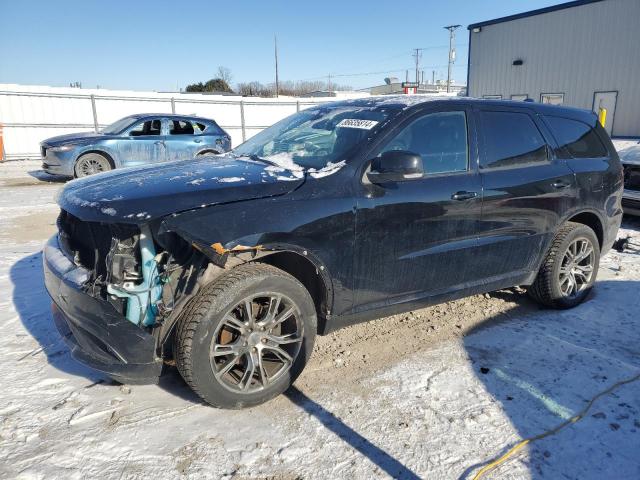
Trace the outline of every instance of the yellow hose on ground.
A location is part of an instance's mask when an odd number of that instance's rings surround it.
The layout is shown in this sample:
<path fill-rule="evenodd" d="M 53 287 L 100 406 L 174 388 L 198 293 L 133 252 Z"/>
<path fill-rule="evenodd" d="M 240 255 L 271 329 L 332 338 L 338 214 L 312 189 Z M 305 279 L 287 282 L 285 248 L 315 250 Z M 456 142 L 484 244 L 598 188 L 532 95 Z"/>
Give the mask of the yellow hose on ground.
<path fill-rule="evenodd" d="M 478 480 L 487 473 L 503 463 L 525 446 L 530 443 L 555 434 L 564 428 L 582 419 L 598 399 L 612 392 L 620 386 L 631 383 L 640 379 L 640 373 L 631 378 L 617 382 L 607 389 L 599 393 L 591 399 L 585 408 L 577 414 L 554 428 L 540 434 L 521 441 L 511 448 L 503 455 L 496 459 L 491 461 L 478 471 L 472 480 Z"/>

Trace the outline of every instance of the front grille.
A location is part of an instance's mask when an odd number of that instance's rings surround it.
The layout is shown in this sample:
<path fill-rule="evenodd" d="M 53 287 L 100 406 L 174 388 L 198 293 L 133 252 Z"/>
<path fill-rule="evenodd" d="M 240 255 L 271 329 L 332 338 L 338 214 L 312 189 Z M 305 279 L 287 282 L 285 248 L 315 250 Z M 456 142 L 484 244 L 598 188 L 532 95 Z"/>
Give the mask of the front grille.
<path fill-rule="evenodd" d="M 135 243 L 139 233 L 137 227 L 131 225 L 94 222 L 85 222 L 62 209 L 57 222 L 61 245 L 66 254 L 78 265 L 82 266 L 92 272 L 94 280 L 100 278 L 107 280 L 109 271 L 109 260 L 108 256 L 114 242 Z"/>

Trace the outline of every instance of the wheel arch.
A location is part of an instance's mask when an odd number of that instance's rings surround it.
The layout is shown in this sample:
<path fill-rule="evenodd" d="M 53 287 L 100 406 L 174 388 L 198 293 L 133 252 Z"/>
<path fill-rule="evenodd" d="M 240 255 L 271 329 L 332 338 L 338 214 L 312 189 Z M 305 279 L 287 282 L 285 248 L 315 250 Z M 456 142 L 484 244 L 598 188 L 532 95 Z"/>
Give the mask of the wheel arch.
<path fill-rule="evenodd" d="M 321 333 L 325 331 L 326 327 L 326 318 L 330 311 L 332 303 L 333 291 L 329 275 L 326 272 L 326 268 L 322 265 L 318 259 L 313 258 L 305 251 L 299 251 L 292 249 L 283 249 L 285 250 L 268 251 L 256 258 L 256 261 L 269 264 L 290 274 L 303 284 L 313 299 L 318 319 L 318 332 Z"/>
<path fill-rule="evenodd" d="M 579 212 L 574 212 L 562 223 L 570 222 L 582 224 L 592 229 L 597 237 L 600 249 L 603 249 L 604 239 L 604 225 L 600 217 L 595 212 L 588 210 L 584 210 Z"/>
<path fill-rule="evenodd" d="M 75 166 L 78 161 L 84 156 L 92 153 L 104 156 L 108 160 L 110 164 L 112 169 L 116 168 L 115 160 L 111 154 L 104 150 L 95 148 L 92 148 L 81 152 L 76 158 L 74 162 L 74 172 L 75 170 Z"/>

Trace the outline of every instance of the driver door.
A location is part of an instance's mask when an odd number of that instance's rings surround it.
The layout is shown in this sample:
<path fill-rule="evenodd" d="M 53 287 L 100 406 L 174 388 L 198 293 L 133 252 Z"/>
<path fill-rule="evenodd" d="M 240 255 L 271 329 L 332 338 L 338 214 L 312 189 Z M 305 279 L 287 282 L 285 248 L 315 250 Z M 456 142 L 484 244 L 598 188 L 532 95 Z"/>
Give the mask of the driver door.
<path fill-rule="evenodd" d="M 461 106 L 438 110 L 431 109 L 408 118 L 390 136 L 390 140 L 379 150 L 378 155 L 390 150 L 402 150 L 420 154 L 425 174 L 402 181 L 367 185 L 366 174 L 357 197 L 354 313 L 410 302 L 423 303 L 431 296 L 461 289 L 468 282 L 476 280 L 482 272 L 476 272 L 474 256 L 478 250 L 478 225 L 481 214 L 481 183 L 477 168 L 477 150 L 471 109 Z"/>
<path fill-rule="evenodd" d="M 118 149 L 119 157 L 123 166 L 133 166 L 151 163 L 162 162 L 166 160 L 166 156 L 165 137 L 163 133 L 161 118 L 143 119 L 127 131 L 119 142 Z"/>

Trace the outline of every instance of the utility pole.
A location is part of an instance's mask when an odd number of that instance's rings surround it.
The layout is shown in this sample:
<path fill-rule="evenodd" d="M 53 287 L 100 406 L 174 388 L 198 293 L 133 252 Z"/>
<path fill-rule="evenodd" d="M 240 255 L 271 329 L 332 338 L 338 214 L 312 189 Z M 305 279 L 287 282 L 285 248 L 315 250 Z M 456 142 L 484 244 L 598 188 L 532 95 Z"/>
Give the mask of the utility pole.
<path fill-rule="evenodd" d="M 275 62 L 275 90 L 276 88 L 275 95 L 277 99 L 279 95 L 279 87 L 278 66 L 278 58 L 277 41 L 277 37 L 274 33 L 274 40 Z"/>
<path fill-rule="evenodd" d="M 452 65 L 455 60 L 455 49 L 454 45 L 455 35 L 455 30 L 461 26 L 459 25 L 451 25 L 443 28 L 448 29 L 450 34 L 449 49 L 448 73 L 447 78 L 447 92 L 450 92 L 451 78 L 451 73 Z"/>
<path fill-rule="evenodd" d="M 328 92 L 332 91 L 331 90 L 331 74 L 328 74 L 327 89 Z"/>
<path fill-rule="evenodd" d="M 432 85 L 435 85 L 435 70 L 432 70 Z"/>
<path fill-rule="evenodd" d="M 416 47 L 414 57 L 415 55 L 415 82 L 418 83 L 419 81 L 419 62 L 421 53 L 420 53 L 422 49 Z"/>

